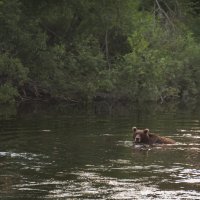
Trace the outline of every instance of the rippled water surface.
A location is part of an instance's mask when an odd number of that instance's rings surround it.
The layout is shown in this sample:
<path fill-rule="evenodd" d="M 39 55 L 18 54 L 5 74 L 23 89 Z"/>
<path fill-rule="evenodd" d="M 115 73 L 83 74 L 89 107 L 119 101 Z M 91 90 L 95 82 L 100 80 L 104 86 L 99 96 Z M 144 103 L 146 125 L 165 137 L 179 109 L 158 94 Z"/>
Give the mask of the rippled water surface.
<path fill-rule="evenodd" d="M 44 106 L 38 105 L 21 107 L 15 112 L 9 115 L 6 110 L 1 114 L 0 131 L 0 199 L 50 199 L 54 200 L 67 199 L 200 199 L 200 108 L 177 106 L 172 107 L 162 106 L 124 106 L 101 104 L 88 109 L 65 106 Z M 152 146 L 133 145 L 131 129 L 132 125 L 142 128 L 148 128 L 153 132 L 170 137 L 178 142 L 174 145 Z"/>

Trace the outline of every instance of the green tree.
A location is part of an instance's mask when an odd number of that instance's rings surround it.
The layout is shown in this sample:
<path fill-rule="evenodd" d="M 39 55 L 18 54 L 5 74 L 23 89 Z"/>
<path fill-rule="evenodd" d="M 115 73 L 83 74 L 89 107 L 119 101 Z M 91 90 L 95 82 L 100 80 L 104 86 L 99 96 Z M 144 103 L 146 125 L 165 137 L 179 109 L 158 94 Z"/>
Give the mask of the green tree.
<path fill-rule="evenodd" d="M 175 1 L 151 0 L 123 0 L 61 0 L 57 1 L 51 0 L 0 0 L 0 102 L 13 102 L 15 98 L 23 100 L 35 98 L 60 99 L 70 101 L 86 101 L 90 100 L 99 93 L 105 93 L 114 97 L 132 100 L 165 100 L 178 97 L 188 98 L 188 96 L 195 97 L 200 95 L 198 78 L 199 72 L 199 31 L 198 27 L 199 17 L 199 1 L 179 0 Z"/>

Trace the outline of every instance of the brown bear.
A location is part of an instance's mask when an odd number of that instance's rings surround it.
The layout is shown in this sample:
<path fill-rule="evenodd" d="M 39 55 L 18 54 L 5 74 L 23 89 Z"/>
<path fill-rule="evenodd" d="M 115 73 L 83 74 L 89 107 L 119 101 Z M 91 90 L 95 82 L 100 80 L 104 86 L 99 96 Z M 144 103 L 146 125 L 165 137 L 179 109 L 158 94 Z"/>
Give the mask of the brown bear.
<path fill-rule="evenodd" d="M 174 144 L 175 142 L 175 141 L 169 138 L 159 136 L 152 133 L 150 133 L 149 129 L 146 129 L 142 130 L 138 129 L 135 127 L 132 128 L 133 134 L 133 140 L 135 143 L 152 144 Z"/>

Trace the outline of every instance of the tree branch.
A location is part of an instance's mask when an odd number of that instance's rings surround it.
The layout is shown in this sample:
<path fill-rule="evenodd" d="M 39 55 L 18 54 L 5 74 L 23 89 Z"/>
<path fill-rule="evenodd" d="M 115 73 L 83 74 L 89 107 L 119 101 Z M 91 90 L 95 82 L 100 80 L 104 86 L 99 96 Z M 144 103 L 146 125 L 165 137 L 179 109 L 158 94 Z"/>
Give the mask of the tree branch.
<path fill-rule="evenodd" d="M 175 29 L 173 22 L 172 22 L 167 14 L 164 10 L 160 5 L 158 1 L 159 0 L 155 0 L 156 4 L 157 4 L 158 8 L 164 15 L 167 19 L 174 29 Z"/>

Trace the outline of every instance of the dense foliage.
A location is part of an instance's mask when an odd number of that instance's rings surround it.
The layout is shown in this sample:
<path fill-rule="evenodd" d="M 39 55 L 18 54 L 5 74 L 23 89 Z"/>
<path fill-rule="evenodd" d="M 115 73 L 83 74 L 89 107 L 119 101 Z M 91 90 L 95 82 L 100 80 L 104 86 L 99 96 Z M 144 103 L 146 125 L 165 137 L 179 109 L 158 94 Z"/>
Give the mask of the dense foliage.
<path fill-rule="evenodd" d="M 37 99 L 57 99 L 76 102 L 102 98 L 117 100 L 146 101 L 166 101 L 171 99 L 180 98 L 184 99 L 200 97 L 200 43 L 200 4 L 198 0 L 124 0 L 48 0 L 0 0 L 0 103 L 11 102 L 16 100 Z"/>

